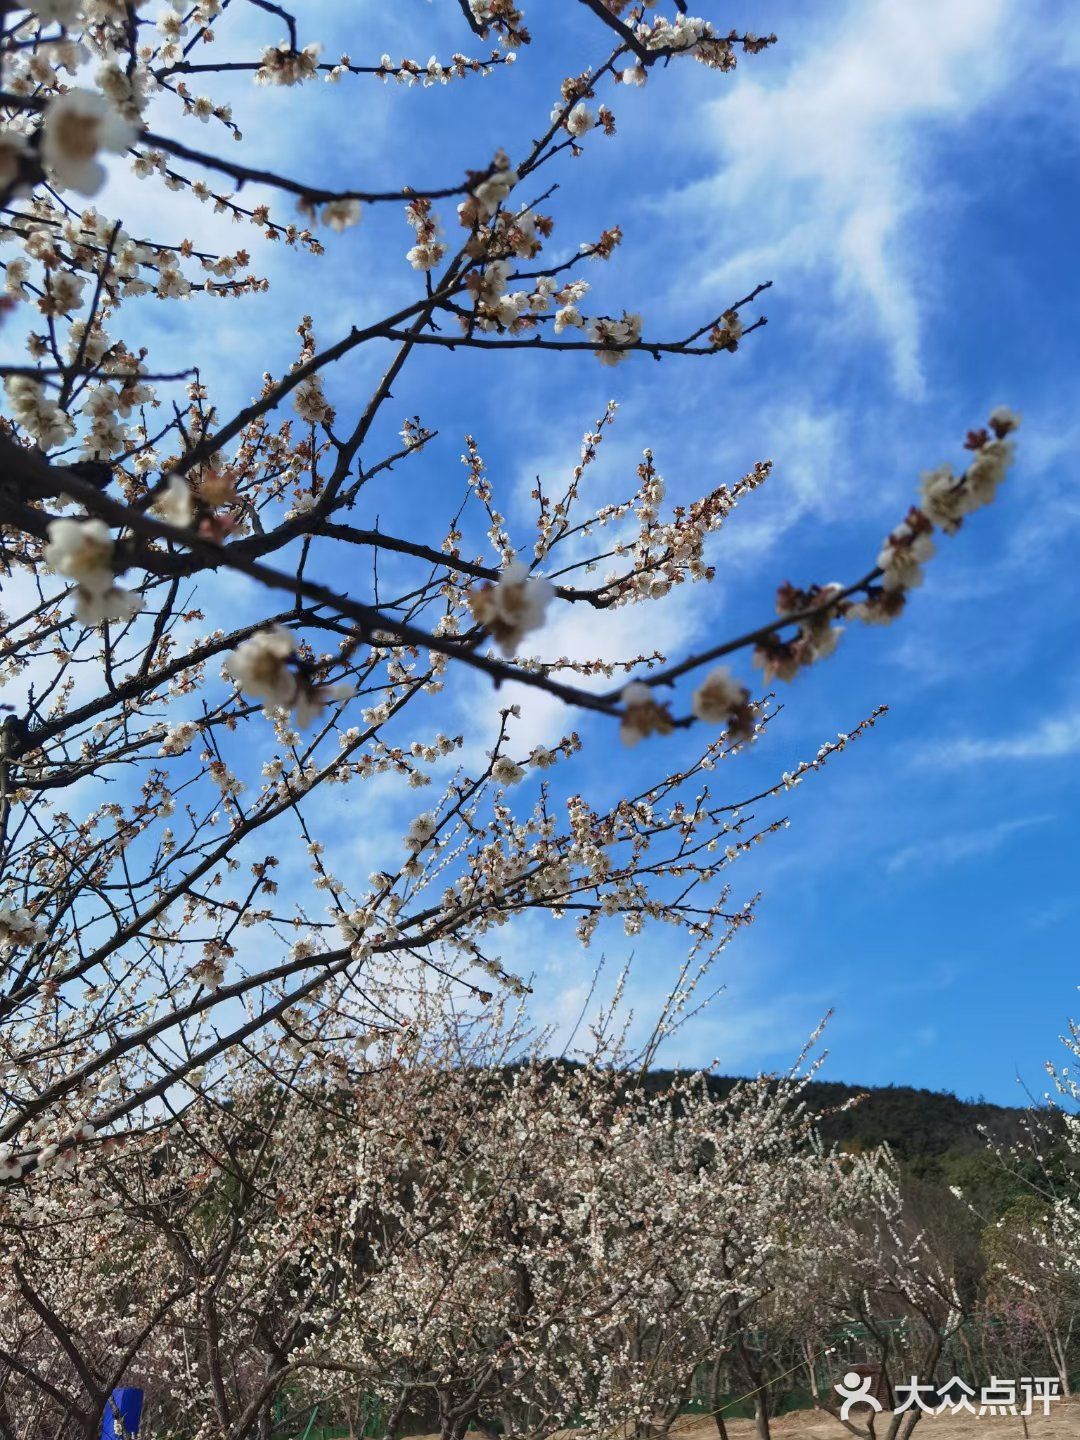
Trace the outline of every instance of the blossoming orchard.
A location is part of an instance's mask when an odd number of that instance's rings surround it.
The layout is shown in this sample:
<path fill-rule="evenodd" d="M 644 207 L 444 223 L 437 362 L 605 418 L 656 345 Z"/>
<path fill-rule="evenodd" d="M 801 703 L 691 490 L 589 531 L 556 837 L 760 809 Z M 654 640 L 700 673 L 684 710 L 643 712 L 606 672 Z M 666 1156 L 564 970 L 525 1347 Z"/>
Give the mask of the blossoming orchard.
<path fill-rule="evenodd" d="M 422 146 L 392 185 L 365 176 L 363 155 L 308 156 L 283 142 L 334 91 L 351 87 L 358 116 L 392 106 L 397 127 L 445 86 L 465 105 L 496 84 L 510 102 L 546 43 L 514 0 L 434 0 L 460 33 L 460 51 L 379 55 L 377 7 L 297 7 L 257 0 L 0 0 L 0 351 L 5 395 L 0 431 L 0 1438 L 147 1436 L 170 1440 L 487 1434 L 667 1435 L 694 1405 L 723 1440 L 743 1398 L 762 1437 L 791 1374 L 841 1436 L 839 1336 L 860 1328 L 874 1373 L 938 1385 L 985 1296 L 910 1210 L 897 1160 L 886 1147 L 848 1151 L 824 1136 L 809 1094 L 817 1059 L 716 1092 L 695 1065 L 654 1086 L 649 1069 L 720 984 L 719 956 L 755 914 L 739 861 L 787 824 L 786 803 L 877 725 L 880 706 L 761 787 L 740 767 L 799 703 L 804 670 L 845 666 L 844 630 L 905 624 L 928 566 L 950 568 L 1011 471 L 1020 416 L 999 402 L 911 470 L 882 465 L 896 524 L 866 531 L 863 564 L 838 578 L 760 574 L 758 623 L 661 652 L 650 645 L 651 614 L 679 591 L 709 599 L 730 517 L 771 483 L 768 459 L 741 474 L 661 476 L 664 414 L 648 436 L 620 428 L 620 392 L 638 368 L 752 366 L 773 299 L 767 273 L 744 294 L 697 286 L 698 319 L 684 332 L 657 327 L 645 292 L 614 306 L 590 298 L 632 244 L 614 214 L 564 215 L 560 190 L 579 163 L 624 144 L 622 116 L 657 86 L 672 104 L 702 67 L 718 90 L 770 58 L 778 38 L 628 0 L 563 0 L 585 49 L 530 120 L 532 142 L 498 149 L 480 108 L 465 169 Z M 569 468 L 537 475 L 524 507 L 460 396 L 426 390 L 427 413 L 405 413 L 410 374 L 479 364 L 493 388 L 514 351 L 555 369 L 583 355 L 611 392 Z M 995 1295 L 1055 1297 L 1027 1351 L 993 1356 L 1069 1382 L 1061 1319 L 1080 1266 L 1080 1207 L 1032 1180 L 1038 1212 L 994 1252 Z M 597 980 L 563 1053 L 534 998 L 536 959 L 514 935 L 554 935 L 586 978 L 613 920 L 627 944 L 658 934 L 669 958 L 651 1014 L 627 1018 L 628 969 Z M 328 323 L 277 299 L 260 263 L 324 265 L 366 229 L 377 257 Z M 559 652 L 609 613 L 633 610 L 642 654 Z M 263 353 L 290 357 L 262 371 L 221 361 L 229 340 L 272 315 L 289 317 Z M 180 368 L 157 358 L 173 316 L 198 314 L 201 336 Z M 269 168 L 246 134 L 248 96 L 285 158 Z M 613 445 L 632 447 L 616 496 L 595 480 Z M 353 29 L 349 54 L 319 43 L 318 18 Z M 878 1418 L 890 1440 L 911 1435 L 922 1408 Z M 527 723 L 534 705 L 559 718 L 542 744 Z M 1058 1130 L 1036 1151 L 1057 1185 Z M 842 1426 L 874 1437 L 873 1412 L 854 1408 Z M 505 393 L 506 444 L 528 395 Z M 576 440 L 574 415 L 547 413 L 544 425 Z M 437 447 L 449 436 L 461 462 L 449 471 Z"/>

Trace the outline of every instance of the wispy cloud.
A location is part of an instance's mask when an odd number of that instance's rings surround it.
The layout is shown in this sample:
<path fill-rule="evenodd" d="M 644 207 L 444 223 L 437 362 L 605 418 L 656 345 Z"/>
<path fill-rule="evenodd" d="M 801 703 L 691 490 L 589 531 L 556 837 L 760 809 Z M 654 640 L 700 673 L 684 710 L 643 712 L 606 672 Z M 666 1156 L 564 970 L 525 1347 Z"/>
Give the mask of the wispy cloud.
<path fill-rule="evenodd" d="M 900 230 L 933 192 L 926 182 L 933 123 L 946 119 L 952 128 L 979 110 L 1013 76 L 1008 47 L 997 38 L 1011 9 L 1006 0 L 911 0 L 903 6 L 880 0 L 835 11 L 789 69 L 752 68 L 708 111 L 723 164 L 714 179 L 694 188 L 692 202 L 722 205 L 723 274 L 739 281 L 752 274 L 825 277 L 824 301 L 844 308 L 844 324 L 875 327 L 890 346 L 895 382 L 909 396 L 923 390 L 918 295 L 925 286 L 918 251 L 906 244 Z"/>
<path fill-rule="evenodd" d="M 1053 818 L 1048 815 L 1038 815 L 999 822 L 998 824 L 921 840 L 897 851 L 886 864 L 886 870 L 892 874 L 904 871 L 928 869 L 938 870 L 995 852 L 1018 834 L 1047 823 Z"/>
<path fill-rule="evenodd" d="M 767 489 L 739 508 L 724 535 L 724 561 L 753 566 L 809 517 L 832 518 L 856 505 L 857 476 L 853 467 L 845 464 L 845 417 L 842 409 L 795 400 L 767 405 L 754 421 L 762 437 L 769 435 L 768 452 L 776 467 Z"/>
<path fill-rule="evenodd" d="M 650 606 L 647 625 L 643 626 L 641 607 L 627 606 L 601 611 L 589 610 L 584 622 L 579 607 L 555 603 L 549 610 L 549 619 L 534 648 L 548 661 L 565 660 L 590 663 L 599 657 L 606 665 L 652 657 L 656 653 L 668 657 L 692 646 L 705 623 L 699 586 L 683 585 Z M 537 744 L 553 745 L 573 729 L 581 729 L 589 717 L 569 711 L 564 702 L 550 694 L 512 682 L 494 692 L 487 678 L 477 676 L 458 693 L 461 721 L 471 733 L 462 759 L 478 769 L 493 740 L 499 711 L 507 705 L 518 704 L 521 714 L 512 728 L 510 754 L 525 755 Z M 606 691 L 619 688 L 631 678 L 622 668 L 613 668 L 610 673 L 557 672 L 557 677 L 588 690 Z M 606 720 L 608 742 L 617 745 L 614 722 Z M 640 664 L 633 673 L 645 671 Z M 485 716 L 488 725 L 478 723 Z"/>
<path fill-rule="evenodd" d="M 925 749 L 918 757 L 920 764 L 941 768 L 998 761 L 1056 760 L 1080 753 L 1080 710 L 1060 717 L 1050 717 L 1028 730 L 998 737 L 980 737 L 964 736 L 939 742 Z"/>

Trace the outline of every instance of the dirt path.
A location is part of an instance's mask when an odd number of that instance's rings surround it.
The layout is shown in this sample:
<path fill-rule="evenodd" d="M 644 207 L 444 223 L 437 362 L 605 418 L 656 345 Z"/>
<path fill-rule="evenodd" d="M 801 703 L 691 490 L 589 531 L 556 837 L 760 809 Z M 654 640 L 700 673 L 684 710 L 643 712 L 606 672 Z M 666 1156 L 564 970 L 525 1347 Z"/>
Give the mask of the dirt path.
<path fill-rule="evenodd" d="M 980 1417 L 970 1414 L 932 1416 L 924 1415 L 915 1432 L 915 1440 L 1024 1440 L 1024 1429 L 1020 1417 Z M 816 1411 L 798 1411 L 771 1420 L 770 1425 L 773 1440 L 853 1440 L 849 1431 L 833 1418 Z M 1080 1440 L 1080 1397 L 1071 1401 L 1052 1402 L 1050 1417 L 1035 1415 L 1027 1419 L 1028 1440 Z M 713 1419 L 687 1415 L 676 1422 L 671 1431 L 674 1440 L 720 1440 Z M 757 1433 L 753 1420 L 730 1419 L 725 1426 L 730 1440 L 756 1440 Z M 580 1440 L 587 1433 L 581 1430 L 556 1431 L 551 1440 Z M 887 1432 L 888 1414 L 879 1417 L 876 1426 L 879 1439 Z M 437 1434 L 412 1436 L 409 1440 L 440 1440 Z"/>
<path fill-rule="evenodd" d="M 1020 1417 L 982 1417 L 963 1415 L 924 1416 L 915 1433 L 916 1440 L 994 1440 L 1023 1440 L 1024 1432 Z M 803 1411 L 779 1417 L 771 1422 L 773 1440 L 851 1440 L 850 1433 L 838 1422 L 817 1412 Z M 1027 1418 L 1029 1440 L 1080 1440 L 1080 1401 L 1069 1402 L 1059 1401 L 1052 1404 L 1050 1417 L 1045 1418 L 1040 1414 Z M 719 1440 L 713 1420 L 687 1417 L 675 1426 L 672 1433 L 681 1440 Z M 755 1426 L 751 1420 L 728 1420 L 727 1429 L 730 1440 L 756 1440 Z M 876 1424 L 879 1438 L 887 1428 L 887 1417 L 881 1416 Z"/>

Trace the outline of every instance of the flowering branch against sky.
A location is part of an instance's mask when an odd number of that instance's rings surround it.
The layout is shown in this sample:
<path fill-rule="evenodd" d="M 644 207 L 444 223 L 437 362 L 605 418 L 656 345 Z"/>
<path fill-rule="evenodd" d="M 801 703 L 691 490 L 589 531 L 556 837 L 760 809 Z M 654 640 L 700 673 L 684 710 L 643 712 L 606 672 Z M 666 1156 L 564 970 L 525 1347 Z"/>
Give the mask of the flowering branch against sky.
<path fill-rule="evenodd" d="M 604 60 L 596 14 L 535 18 L 532 47 L 451 61 L 461 33 L 451 6 L 423 33 L 445 60 L 413 65 L 420 19 L 401 12 L 377 66 L 336 60 L 340 10 L 322 7 L 318 56 L 292 37 L 268 45 L 265 14 L 244 14 L 252 56 L 215 76 L 213 102 L 195 89 L 204 71 L 164 25 L 153 78 L 181 106 L 184 140 L 162 130 L 163 94 L 145 108 L 124 72 L 97 77 L 113 109 L 79 93 L 11 102 L 43 130 L 38 151 L 11 143 L 12 186 L 51 179 L 124 214 L 125 235 L 103 222 L 75 239 L 113 264 L 141 314 L 156 373 L 190 377 L 193 433 L 156 440 L 169 467 L 132 463 L 152 486 L 132 518 L 85 473 L 59 482 L 98 522 L 23 519 L 55 572 L 74 582 L 73 614 L 91 626 L 133 618 L 128 569 L 174 586 L 213 566 L 234 605 L 227 671 L 247 700 L 312 722 L 348 700 L 362 678 L 300 648 L 244 582 L 259 578 L 351 647 L 386 636 L 432 651 L 431 684 L 451 665 L 481 672 L 448 691 L 471 758 L 505 786 L 520 784 L 523 756 L 556 755 L 572 701 L 585 746 L 643 739 L 686 767 L 702 723 L 753 733 L 752 687 L 791 683 L 784 719 L 740 757 L 748 795 L 796 792 L 800 759 L 890 707 L 828 797 L 790 796 L 804 831 L 746 867 L 774 899 L 724 962 L 732 989 L 722 1033 L 706 1018 L 668 1042 L 673 1057 L 734 1068 L 775 1063 L 829 1004 L 839 1010 L 833 1045 L 846 1075 L 1001 1088 L 980 1066 L 982 1026 L 1015 1028 L 1015 956 L 1067 920 L 1057 868 L 1072 814 L 1054 758 L 1068 758 L 1077 695 L 1052 664 L 1059 609 L 1023 581 L 1035 558 L 1051 576 L 1078 518 L 1061 470 L 1074 400 L 1061 376 L 1070 318 L 1010 263 L 1021 252 L 1040 270 L 1054 259 L 1055 231 L 1028 222 L 1059 190 L 1054 147 L 1033 166 L 1026 128 L 1034 113 L 1069 145 L 1056 90 L 1075 67 L 1076 35 L 1049 16 L 1022 54 L 1005 44 L 1013 8 L 954 3 L 934 10 L 856 7 L 812 20 L 778 4 L 767 35 L 718 42 L 665 106 L 662 67 Z M 77 440 L 89 465 L 118 455 L 152 374 L 96 388 L 73 422 L 70 368 L 101 359 L 76 321 L 67 361 L 57 352 L 58 399 L 15 367 L 7 383 L 14 420 L 46 450 Z M 279 445 L 285 529 L 243 534 L 235 477 L 210 475 L 212 457 L 281 409 L 328 439 L 330 481 L 321 492 Z M 447 585 L 501 655 L 378 600 L 425 559 L 452 572 Z M 359 526 L 334 518 L 342 544 L 383 550 L 370 599 L 354 596 L 349 564 L 307 571 L 307 536 L 341 504 L 365 506 L 391 471 L 411 478 L 387 487 Z M 581 492 L 610 519 L 640 521 L 630 574 L 606 573 L 564 517 Z M 38 295 L 23 260 L 8 266 L 8 289 L 54 322 L 91 298 L 84 275 L 52 263 L 40 240 L 30 258 L 56 272 Z M 488 559 L 474 562 L 475 520 L 425 550 L 414 525 L 463 478 L 487 515 Z M 995 503 L 920 580 L 934 540 L 997 491 L 1012 451 L 1009 399 L 1040 438 Z M 543 931 L 505 945 L 553 1016 L 563 963 Z M 593 944 L 639 955 L 630 995 L 646 998 L 665 946 L 599 914 Z M 198 246 L 151 252 L 136 236 L 179 220 L 192 200 L 206 212 Z M 1057 1014 L 1064 977 L 1053 965 L 1026 965 L 1020 1005 Z M 610 802 L 636 778 L 639 752 L 611 751 L 589 784 Z M 28 496 L 48 504 L 60 472 L 22 453 L 16 470 Z M 582 47 L 597 48 L 595 81 L 614 79 L 615 105 L 566 76 Z M 1001 736 L 1044 733 L 1034 697 L 1054 711 L 1058 745 L 1022 747 Z M 1016 315 L 1045 341 L 1046 359 L 1019 366 Z M 916 589 L 897 630 L 871 636 L 839 621 L 891 619 Z M 994 882 L 994 865 L 1036 876 L 1036 896 Z M 506 254 L 459 247 L 458 222 L 473 237 L 489 227 Z M 383 838 L 400 837 L 413 814 L 387 798 Z M 500 752 L 507 702 L 522 707 L 514 755 Z M 722 519 L 729 547 L 709 566 L 699 543 Z M 975 421 L 971 460 L 934 466 Z M 117 159 L 144 120 L 149 127 L 132 176 Z M 321 101 L 303 127 L 281 124 L 315 85 Z M 304 547 L 298 574 L 267 559 L 285 541 Z M 691 498 L 738 491 L 739 507 L 695 511 Z M 886 1045 L 867 993 L 887 997 L 894 1021 Z M 632 584 L 654 616 L 643 630 L 619 589 Z M 225 759 L 212 756 L 227 804 L 241 805 Z M 332 427 L 370 391 L 374 401 L 339 438 Z M 373 259 L 389 247 L 401 260 L 385 284 Z M 973 819 L 992 840 L 974 849 L 960 841 Z M 363 86 L 386 88 L 354 124 Z M 567 438 L 564 417 L 587 436 L 580 454 Z M 777 1024 L 755 1049 L 758 1013 Z M 403 173 L 416 191 L 398 204 Z"/>

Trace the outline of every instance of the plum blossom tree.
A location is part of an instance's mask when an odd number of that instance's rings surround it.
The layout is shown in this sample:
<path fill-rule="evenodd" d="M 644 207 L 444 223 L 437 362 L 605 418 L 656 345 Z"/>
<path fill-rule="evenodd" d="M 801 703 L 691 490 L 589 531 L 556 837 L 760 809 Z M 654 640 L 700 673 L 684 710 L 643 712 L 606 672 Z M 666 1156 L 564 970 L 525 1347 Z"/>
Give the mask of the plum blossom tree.
<path fill-rule="evenodd" d="M 986 1217 L 981 1246 L 987 1263 L 989 1291 L 1007 1317 L 1006 1333 L 1016 1346 L 1037 1337 L 1048 1363 L 1046 1373 L 1056 1376 L 1062 1396 L 1073 1394 L 1075 1339 L 1080 1318 L 1080 1132 L 1076 1111 L 1080 1093 L 1075 1061 L 1080 1055 L 1080 1025 L 1071 1020 L 1062 1041 L 1070 1063 L 1045 1065 L 1052 1088 L 1028 1110 L 1022 1142 L 1011 1147 L 989 1141 L 997 1160 L 1022 1185 L 1022 1193 L 997 1217 Z"/>
<path fill-rule="evenodd" d="M 447 996 L 425 995 L 422 1028 L 351 1048 L 296 1021 L 295 1036 L 244 1055 L 225 1092 L 202 1095 L 169 1130 L 140 1136 L 117 1152 L 114 1163 L 40 1175 L 30 1201 L 14 1190 L 23 1221 L 0 1239 L 0 1375 L 5 1435 L 96 1438 L 107 1397 L 120 1376 L 145 1388 L 151 1433 L 237 1440 L 269 1434 L 276 1399 L 285 1396 L 302 1429 L 315 1411 L 332 1423 L 379 1419 L 387 1438 L 424 1423 L 450 1440 L 471 1427 L 539 1438 L 575 1418 L 598 1429 L 627 1427 L 644 1436 L 667 1433 L 698 1367 L 754 1323 L 783 1266 L 813 1268 L 813 1253 L 860 1218 L 866 1224 L 893 1183 L 886 1158 L 840 1156 L 821 1147 L 802 1097 L 806 1074 L 744 1083 L 722 1101 L 710 1096 L 701 1076 L 682 1076 L 661 1093 L 647 1091 L 609 1036 L 573 1067 L 522 1050 L 522 1019 L 446 1023 Z"/>
<path fill-rule="evenodd" d="M 848 1418 L 841 1419 L 837 1393 L 818 1384 L 813 1363 L 807 1364 L 817 1406 L 831 1414 L 859 1440 L 908 1440 L 923 1419 L 926 1393 L 932 1395 L 934 1405 L 942 1403 L 936 1392 L 953 1378 L 947 1367 L 951 1346 L 970 1312 L 970 1301 L 959 1284 L 954 1255 L 941 1252 L 930 1234 L 914 1225 L 903 1209 L 898 1188 L 882 1192 L 883 1203 L 866 1227 L 842 1250 L 833 1252 L 838 1265 L 827 1285 L 821 1285 L 812 1296 L 819 1316 L 819 1338 L 842 1327 L 858 1326 L 866 1338 L 866 1350 L 887 1381 L 896 1408 L 879 1415 L 867 1406 L 854 1407 Z M 923 1404 L 917 1399 L 919 1386 L 923 1387 Z M 909 1392 L 902 1396 L 897 1392 L 902 1385 Z"/>
<path fill-rule="evenodd" d="M 245 80 L 312 104 L 322 85 L 470 86 L 506 69 L 531 39 L 523 10 L 503 0 L 461 0 L 460 17 L 475 56 L 326 58 L 285 7 L 266 0 L 163 5 L 154 15 L 126 0 L 0 4 L 0 185 L 5 341 L 25 343 L 24 360 L 3 363 L 7 414 L 0 424 L 0 556 L 5 578 L 0 676 L 6 684 L 0 774 L 0 1184 L 22 1184 L 170 1123 L 193 1085 L 299 1014 L 353 1037 L 410 1028 L 419 973 L 450 977 L 472 1004 L 527 985 L 496 953 L 499 929 L 532 911 L 571 920 L 586 944 L 603 917 L 620 916 L 629 935 L 656 921 L 682 929 L 690 954 L 677 982 L 685 1008 L 712 958 L 753 909 L 732 896 L 728 868 L 783 820 L 760 809 L 866 729 L 872 715 L 760 796 L 714 795 L 712 771 L 753 741 L 775 712 L 770 696 L 716 662 L 749 651 L 769 686 L 832 653 L 845 618 L 874 624 L 895 620 L 933 551 L 934 533 L 951 534 L 992 498 L 1011 461 L 1016 417 L 1001 408 L 967 438 L 968 463 L 927 473 L 918 499 L 863 575 L 846 584 L 781 585 L 774 618 L 692 654 L 575 660 L 542 654 L 545 621 L 648 603 L 714 575 L 707 549 L 733 508 L 769 477 L 767 462 L 689 503 L 670 504 L 650 450 L 622 499 L 596 508 L 586 498 L 591 468 L 617 414 L 614 401 L 584 438 L 580 461 L 557 486 L 536 482 L 533 532 L 512 534 L 475 438 L 464 441 L 464 482 L 443 520 L 388 531 L 376 518 L 379 490 L 404 468 L 421 474 L 435 431 L 423 419 L 391 416 L 393 386 L 421 352 L 586 351 L 607 367 L 646 360 L 722 364 L 761 327 L 764 280 L 745 296 L 722 296 L 686 335 L 653 335 L 639 312 L 592 313 L 587 272 L 619 249 L 617 223 L 560 253 L 549 176 L 615 133 L 615 106 L 642 84 L 672 83 L 692 61 L 723 75 L 775 40 L 624 4 L 585 0 L 598 53 L 564 79 L 531 144 L 515 155 L 478 148 L 474 170 L 381 190 L 344 171 L 326 183 L 249 164 L 233 103 L 202 92 Z M 241 306 L 267 288 L 254 253 L 276 248 L 318 256 L 372 212 L 400 205 L 411 244 L 384 256 L 396 302 L 322 340 L 303 316 L 292 366 L 255 379 L 253 400 L 232 410 L 215 398 L 212 353 L 173 373 L 155 367 L 146 316 L 158 302 Z M 705 731 L 696 759 L 666 765 L 659 738 L 646 748 L 657 767 L 617 803 L 554 796 L 552 766 L 575 779 L 575 712 L 617 727 L 626 744 L 689 729 Z M 315 797 L 394 788 L 437 788 L 367 876 L 328 850 Z M 486 757 L 445 721 L 440 704 L 465 675 L 563 701 L 571 721 L 557 743 L 523 748 L 509 704 Z M 180 232 L 164 216 L 149 229 L 87 203 L 125 169 L 184 209 Z M 359 353 L 377 358 L 379 376 L 365 397 L 335 398 L 337 368 Z M 210 239 L 213 215 L 243 226 L 252 246 L 225 253 Z"/>
<path fill-rule="evenodd" d="M 983 1247 L 988 1263 L 991 1290 L 1020 1338 L 1027 1329 L 1037 1334 L 1064 1396 L 1071 1395 L 1070 1362 L 1073 1335 L 1080 1315 L 1080 1289 L 1077 1284 L 1074 1248 L 1069 1242 L 1075 1234 L 1073 1207 L 1068 1196 L 1060 1196 L 1055 1204 L 1034 1193 L 1021 1198 L 984 1232 Z"/>
<path fill-rule="evenodd" d="M 637 308 L 591 306 L 589 278 L 624 239 L 612 216 L 562 239 L 556 176 L 581 153 L 613 142 L 617 107 L 699 63 L 722 77 L 775 40 L 616 0 L 579 0 L 595 47 L 558 86 L 519 153 L 476 139 L 472 169 L 433 176 L 435 156 L 385 189 L 336 156 L 302 176 L 256 163 L 233 110 L 249 80 L 287 125 L 329 85 L 463 88 L 503 78 L 532 37 L 514 0 L 446 0 L 473 55 L 331 57 L 273 0 L 200 0 L 151 8 L 124 0 L 0 0 L 0 177 L 4 414 L 0 421 L 0 705 L 0 1435 L 94 1437 L 118 1381 L 141 1378 L 168 1433 L 233 1440 L 269 1435 L 274 1402 L 287 1392 L 349 1412 L 359 1393 L 380 1399 L 390 1440 L 418 1413 L 452 1440 L 501 1416 L 530 1437 L 577 1416 L 598 1427 L 666 1432 L 701 1364 L 730 1349 L 788 1272 L 839 1273 L 856 1218 L 892 1192 L 885 1162 L 834 1156 L 816 1144 L 794 1080 L 752 1083 L 720 1106 L 692 1079 L 650 1099 L 604 1026 L 582 1069 L 553 1072 L 501 1029 L 502 1006 L 528 998 L 529 974 L 505 957 L 507 928 L 542 915 L 588 946 L 603 921 L 679 931 L 670 998 L 634 1058 L 641 1063 L 702 1002 L 714 958 L 754 913 L 731 876 L 740 856 L 783 825 L 786 793 L 874 725 L 876 711 L 766 788 L 739 784 L 733 764 L 778 714 L 770 688 L 833 654 L 845 620 L 880 625 L 900 616 L 935 546 L 993 498 L 1011 463 L 1017 417 L 1002 407 L 966 438 L 967 462 L 924 474 L 915 504 L 849 583 L 781 584 L 773 616 L 691 653 L 570 658 L 544 648 L 552 620 L 643 606 L 714 577 L 712 547 L 731 512 L 769 478 L 770 464 L 673 501 L 650 449 L 613 501 L 588 498 L 617 404 L 598 415 L 569 474 L 536 480 L 528 529 L 515 522 L 464 415 L 398 415 L 393 394 L 423 354 L 446 364 L 477 352 L 582 353 L 609 370 L 644 362 L 724 364 L 759 332 L 767 283 L 710 300 L 687 333 L 657 334 Z M 158 305 L 235 306 L 256 316 L 272 248 L 314 264 L 359 224 L 380 236 L 382 314 L 359 306 L 327 337 L 298 314 L 291 361 L 244 380 L 250 401 L 236 405 L 210 340 L 177 371 L 155 361 Z M 437 423 L 465 431 L 460 486 L 388 529 L 380 505 L 404 473 L 429 481 Z M 636 779 L 615 797 L 581 763 L 580 715 L 641 749 Z M 545 745 L 521 740 L 519 700 L 539 696 L 563 705 L 567 725 Z M 512 690 L 468 735 L 452 720 L 465 683 Z M 124 176 L 161 200 L 149 221 L 100 209 Z M 222 249 L 222 218 L 242 230 L 244 244 Z M 949 1305 L 930 1283 L 909 1305 Z"/>

